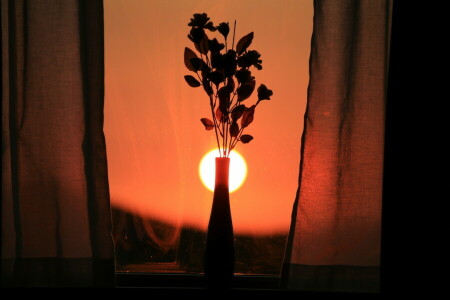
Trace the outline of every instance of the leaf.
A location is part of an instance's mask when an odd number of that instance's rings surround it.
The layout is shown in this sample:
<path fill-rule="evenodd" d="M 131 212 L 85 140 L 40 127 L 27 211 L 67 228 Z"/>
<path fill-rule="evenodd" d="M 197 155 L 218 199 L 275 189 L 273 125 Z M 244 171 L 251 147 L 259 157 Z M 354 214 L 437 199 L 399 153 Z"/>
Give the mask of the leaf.
<path fill-rule="evenodd" d="M 202 63 L 201 67 L 200 72 L 201 70 L 202 79 L 203 79 L 207 78 L 210 72 L 211 72 L 211 68 L 202 60 L 201 65 Z"/>
<path fill-rule="evenodd" d="M 232 50 L 228 50 L 228 51 L 224 56 L 224 73 L 226 77 L 230 77 L 234 75 L 236 73 L 237 65 L 236 56 L 236 52 Z"/>
<path fill-rule="evenodd" d="M 241 127 L 244 128 L 250 125 L 253 121 L 254 117 L 255 105 L 250 106 L 252 107 L 246 109 L 243 114 L 242 117 L 241 123 Z"/>
<path fill-rule="evenodd" d="M 211 52 L 214 53 L 220 52 L 225 46 L 224 44 L 217 42 L 219 41 L 215 38 L 211 40 L 208 40 L 208 47 Z"/>
<path fill-rule="evenodd" d="M 203 33 L 203 35 L 200 39 L 199 42 L 194 44 L 197 50 L 201 53 L 205 55 L 207 54 L 209 49 L 208 44 L 208 40 L 209 40 L 207 35 L 205 34 L 207 33 Z"/>
<path fill-rule="evenodd" d="M 245 105 L 239 105 L 235 107 L 231 113 L 232 119 L 233 121 L 237 121 L 243 114 L 246 108 Z"/>
<path fill-rule="evenodd" d="M 189 34 L 188 37 L 190 40 L 196 44 L 198 44 L 201 40 L 205 34 L 204 29 L 199 27 L 195 27 L 191 29 Z"/>
<path fill-rule="evenodd" d="M 220 101 L 223 101 L 227 103 L 228 106 L 230 99 L 230 93 L 227 87 L 225 85 L 218 90 L 218 96 Z"/>
<path fill-rule="evenodd" d="M 214 52 L 216 53 L 212 53 L 211 58 L 211 64 L 212 68 L 219 69 L 223 69 L 224 65 L 224 61 L 223 56 L 220 52 Z"/>
<path fill-rule="evenodd" d="M 193 87 L 197 87 L 201 85 L 201 83 L 192 76 L 190 75 L 185 75 L 184 77 L 186 81 L 189 85 L 189 86 Z"/>
<path fill-rule="evenodd" d="M 250 97 L 254 90 L 255 86 L 255 80 L 252 80 L 251 82 L 241 85 L 237 90 L 238 97 L 238 101 L 242 101 Z"/>
<path fill-rule="evenodd" d="M 254 36 L 253 32 L 251 32 L 240 39 L 236 46 L 236 51 L 238 55 L 240 55 L 249 47 L 252 42 Z"/>
<path fill-rule="evenodd" d="M 235 122 L 233 122 L 230 127 L 230 133 L 231 137 L 237 137 L 239 133 L 239 125 Z"/>
<path fill-rule="evenodd" d="M 211 82 L 212 81 L 217 86 L 222 82 L 225 80 L 225 79 L 222 72 L 215 70 L 217 71 L 210 72 L 208 76 Z"/>
<path fill-rule="evenodd" d="M 215 127 L 213 122 L 210 119 L 206 118 L 202 118 L 201 121 L 203 125 L 204 125 L 206 130 L 211 130 Z"/>
<path fill-rule="evenodd" d="M 190 63 L 192 66 L 194 70 L 192 71 L 196 72 L 203 69 L 206 65 L 207 66 L 205 62 L 201 59 L 197 57 L 190 59 Z"/>
<path fill-rule="evenodd" d="M 205 91 L 208 95 L 212 95 L 214 93 L 212 87 L 211 89 L 211 85 L 209 81 L 204 79 L 203 82 L 203 87 Z"/>
<path fill-rule="evenodd" d="M 222 113 L 219 106 L 218 108 L 217 106 L 216 113 L 216 119 L 220 121 L 219 122 L 223 123 L 224 121 L 225 123 L 226 119 L 224 115 Z"/>
<path fill-rule="evenodd" d="M 258 99 L 259 101 L 266 100 L 270 100 L 270 96 L 274 95 L 273 94 L 273 91 L 269 89 L 263 84 L 261 84 L 258 88 L 257 90 L 258 94 Z"/>
<path fill-rule="evenodd" d="M 251 76 L 251 71 L 247 70 L 249 69 L 242 68 L 237 71 L 236 70 L 235 76 L 239 83 L 243 84 L 246 83 L 253 81 L 256 78 L 253 76 Z"/>
<path fill-rule="evenodd" d="M 226 82 L 225 88 L 226 88 L 229 93 L 235 92 L 234 91 L 235 87 L 235 83 L 232 77 L 227 77 Z"/>
<path fill-rule="evenodd" d="M 221 87 L 218 91 L 219 103 L 219 107 L 223 115 L 228 115 L 228 111 L 230 103 L 230 93 L 226 87 Z"/>
<path fill-rule="evenodd" d="M 245 144 L 249 143 L 252 139 L 253 141 L 253 136 L 246 134 L 244 136 L 243 134 L 240 138 L 240 141 Z"/>
<path fill-rule="evenodd" d="M 187 68 L 191 71 L 192 71 L 196 72 L 199 68 L 196 69 L 192 63 L 192 59 L 198 59 L 197 55 L 192 50 L 187 47 L 185 47 L 184 56 L 184 62 Z"/>

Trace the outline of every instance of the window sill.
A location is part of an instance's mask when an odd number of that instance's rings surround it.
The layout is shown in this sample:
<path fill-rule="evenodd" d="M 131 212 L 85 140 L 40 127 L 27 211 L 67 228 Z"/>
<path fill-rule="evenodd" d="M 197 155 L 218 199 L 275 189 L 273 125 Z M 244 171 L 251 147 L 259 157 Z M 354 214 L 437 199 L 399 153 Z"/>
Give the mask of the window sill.
<path fill-rule="evenodd" d="M 129 289 L 145 289 L 151 291 L 152 296 L 156 292 L 166 296 L 173 294 L 181 295 L 185 296 L 191 294 L 216 293 L 217 291 L 208 290 L 204 283 L 204 279 L 203 274 L 193 273 L 155 273 L 133 272 L 118 272 L 116 275 L 116 288 Z M 280 289 L 280 276 L 268 275 L 235 275 L 232 288 L 225 291 L 218 291 L 222 295 L 230 294 L 235 295 L 261 295 L 266 296 L 275 295 L 279 296 L 281 293 L 283 296 L 292 295 L 300 295 L 303 297 L 310 297 L 314 298 L 322 296 L 327 296 L 334 297 L 338 295 L 343 296 L 347 299 L 361 299 L 361 295 L 365 299 L 378 299 L 379 294 L 367 293 L 333 292 L 318 292 Z"/>

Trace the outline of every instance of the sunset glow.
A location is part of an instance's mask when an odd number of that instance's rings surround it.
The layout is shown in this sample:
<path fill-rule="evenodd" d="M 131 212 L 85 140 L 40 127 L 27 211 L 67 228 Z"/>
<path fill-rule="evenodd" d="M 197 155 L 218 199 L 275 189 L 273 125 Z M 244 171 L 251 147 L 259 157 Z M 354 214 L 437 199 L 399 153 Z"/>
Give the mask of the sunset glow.
<path fill-rule="evenodd" d="M 240 188 L 245 181 L 247 174 L 247 165 L 243 157 L 237 152 L 233 150 L 230 154 L 230 164 L 229 187 L 229 193 L 233 192 Z M 215 158 L 219 156 L 219 152 L 217 148 L 205 154 L 200 162 L 199 167 L 199 176 L 204 186 L 209 190 L 214 192 L 215 176 Z"/>
<path fill-rule="evenodd" d="M 212 204 L 212 194 L 199 177 L 199 163 L 205 153 L 217 147 L 214 132 L 205 130 L 200 118 L 211 118 L 209 99 L 202 88 L 191 88 L 183 77 L 193 73 L 185 68 L 184 57 L 185 46 L 197 51 L 187 36 L 189 29 L 187 25 L 193 14 L 205 12 L 217 25 L 221 22 L 237 23 L 235 45 L 242 36 L 254 31 L 254 39 L 249 50 L 259 50 L 264 68 L 253 71 L 257 86 L 264 82 L 274 93 L 270 100 L 258 106 L 253 123 L 243 133 L 253 135 L 254 140 L 247 144 L 239 143 L 235 148 L 245 159 L 248 169 L 239 188 L 235 189 L 230 198 L 235 233 L 257 235 L 288 233 L 293 205 L 298 185 L 301 139 L 309 76 L 308 72 L 313 14 L 313 1 L 283 0 L 231 0 L 227 1 L 181 0 L 115 0 L 105 2 L 105 132 L 108 161 L 108 177 L 112 207 L 177 227 L 186 226 L 206 231 Z M 258 101 L 256 92 L 244 102 L 247 108 Z M 223 42 L 219 32 L 209 34 Z"/>

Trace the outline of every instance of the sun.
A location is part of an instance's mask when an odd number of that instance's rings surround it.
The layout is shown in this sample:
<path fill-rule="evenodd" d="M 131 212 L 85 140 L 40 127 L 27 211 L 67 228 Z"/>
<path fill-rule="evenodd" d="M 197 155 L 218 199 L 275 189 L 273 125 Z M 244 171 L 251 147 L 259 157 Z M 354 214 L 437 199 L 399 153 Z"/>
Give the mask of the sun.
<path fill-rule="evenodd" d="M 244 158 L 239 153 L 234 150 L 232 150 L 230 154 L 230 162 L 229 185 L 229 193 L 233 192 L 240 188 L 246 179 L 247 175 L 247 165 Z M 204 155 L 200 162 L 199 167 L 199 176 L 204 186 L 211 191 L 214 191 L 215 177 L 215 158 L 219 157 L 219 153 L 218 149 L 214 149 Z"/>

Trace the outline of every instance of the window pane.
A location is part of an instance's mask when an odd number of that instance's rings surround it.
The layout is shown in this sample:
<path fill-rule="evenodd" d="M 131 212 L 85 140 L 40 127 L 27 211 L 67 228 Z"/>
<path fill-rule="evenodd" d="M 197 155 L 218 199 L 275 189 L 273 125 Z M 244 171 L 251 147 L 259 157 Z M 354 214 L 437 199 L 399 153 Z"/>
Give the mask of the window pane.
<path fill-rule="evenodd" d="M 221 22 L 237 23 L 235 40 L 250 32 L 255 32 L 251 48 L 261 53 L 263 69 L 253 71 L 257 84 L 264 83 L 275 92 L 270 101 L 260 104 L 248 132 L 256 138 L 249 144 L 238 144 L 236 149 L 245 159 L 248 169 L 246 181 L 239 189 L 230 194 L 233 222 L 236 239 L 236 272 L 248 274 L 279 274 L 286 238 L 289 229 L 291 212 L 297 186 L 300 155 L 300 143 L 306 99 L 313 8 L 311 0 L 181 1 L 114 0 L 105 2 L 105 69 L 106 75 L 105 128 L 108 156 L 109 177 L 118 271 L 189 272 L 202 272 L 202 253 L 212 200 L 212 192 L 205 187 L 199 177 L 199 162 L 205 154 L 216 147 L 214 131 L 205 131 L 199 119 L 210 115 L 209 101 L 203 90 L 189 87 L 183 77 L 191 72 L 185 68 L 183 56 L 185 47 L 194 48 L 187 36 L 189 29 L 187 25 L 194 13 L 206 12 L 216 26 Z M 245 102 L 249 106 L 256 101 L 254 95 Z M 219 33 L 209 35 L 220 39 Z"/>

